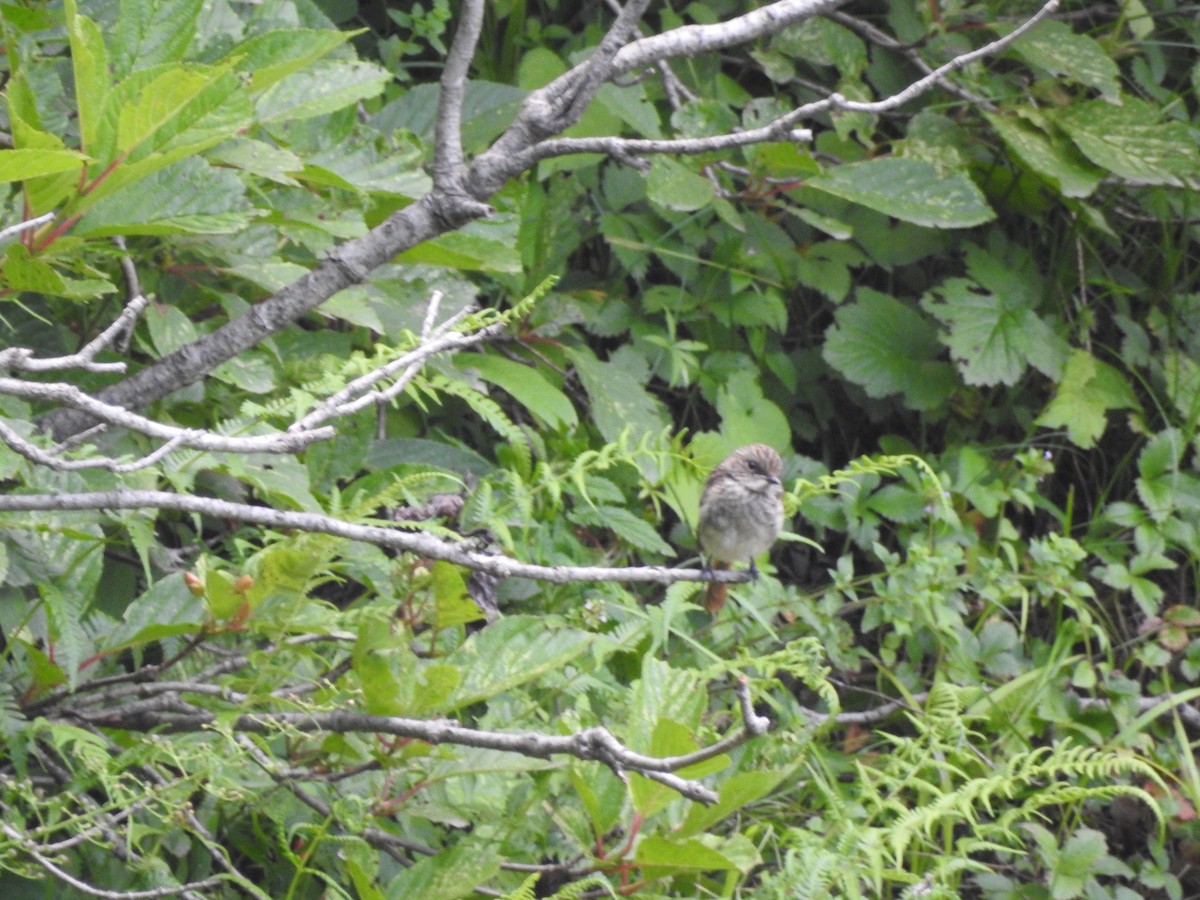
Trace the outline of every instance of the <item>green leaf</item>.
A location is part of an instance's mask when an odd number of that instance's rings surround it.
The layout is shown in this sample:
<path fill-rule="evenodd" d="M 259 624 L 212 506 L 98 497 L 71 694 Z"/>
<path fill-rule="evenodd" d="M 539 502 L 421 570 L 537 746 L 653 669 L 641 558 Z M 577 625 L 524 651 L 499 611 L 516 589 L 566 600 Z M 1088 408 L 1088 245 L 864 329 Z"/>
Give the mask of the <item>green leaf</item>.
<path fill-rule="evenodd" d="M 663 869 L 681 872 L 724 871 L 737 871 L 737 865 L 727 857 L 698 840 L 675 841 L 656 835 L 651 835 L 640 839 L 633 858 L 640 867 L 655 870 Z"/>
<path fill-rule="evenodd" d="M 205 613 L 205 601 L 190 591 L 179 573 L 157 581 L 128 605 L 122 616 L 122 622 L 104 637 L 104 650 L 109 653 L 171 637 L 194 633 L 202 627 Z"/>
<path fill-rule="evenodd" d="M 88 159 L 85 155 L 70 150 L 38 149 L 19 149 L 17 150 L 0 150 L 0 183 L 5 183 L 33 178 L 60 172 L 78 171 Z"/>
<path fill-rule="evenodd" d="M 474 636 L 473 640 L 457 648 L 447 660 L 465 674 L 450 709 L 458 709 L 498 695 L 539 678 L 549 672 L 561 669 L 590 649 L 594 638 L 589 633 L 568 629 L 547 631 L 543 618 L 534 616 L 506 616 Z"/>
<path fill-rule="evenodd" d="M 251 109 L 238 76 L 227 67 L 166 66 L 147 72 L 143 78 L 125 82 L 111 96 L 118 122 L 116 150 L 124 155 L 128 165 L 155 154 L 165 154 L 169 151 L 195 152 L 233 136 L 251 123 Z M 128 93 L 135 88 L 138 93 L 130 99 Z M 149 82 L 140 82 L 151 75 Z"/>
<path fill-rule="evenodd" d="M 289 29 L 271 31 L 250 38 L 233 49 L 222 61 L 251 76 L 251 90 L 263 91 L 284 78 L 310 65 L 361 32 L 322 30 Z"/>
<path fill-rule="evenodd" d="M 826 174 L 806 181 L 806 186 L 914 224 L 937 228 L 962 228 L 975 226 L 996 218 L 983 195 L 966 175 L 958 172 L 942 173 L 926 161 L 910 158 L 879 158 L 839 166 Z"/>
<path fill-rule="evenodd" d="M 501 388 L 511 395 L 531 413 L 551 428 L 574 427 L 578 420 L 574 407 L 568 397 L 537 368 L 495 355 L 468 353 L 459 353 L 453 362 L 460 370 L 473 371 L 483 379 Z"/>
<path fill-rule="evenodd" d="M 1010 149 L 1032 171 L 1055 187 L 1065 197 L 1081 198 L 1089 196 L 1100 182 L 1104 172 L 1090 165 L 1073 145 L 1060 137 L 1053 138 L 1025 123 L 1011 117 L 985 112 L 985 116 Z"/>
<path fill-rule="evenodd" d="M 436 624 L 439 630 L 487 618 L 484 613 L 469 595 L 463 571 L 460 567 L 443 561 L 436 561 L 431 566 L 432 586 L 435 600 Z"/>
<path fill-rule="evenodd" d="M 397 261 L 407 264 L 424 264 L 466 270 L 491 271 L 516 275 L 522 271 L 519 253 L 511 243 L 461 231 L 453 231 L 423 242 L 397 257 Z"/>
<path fill-rule="evenodd" d="M 788 773 L 784 771 L 758 770 L 737 773 L 729 777 L 720 787 L 718 802 L 709 806 L 693 804 L 677 833 L 683 838 L 705 831 L 742 808 L 762 798 L 776 788 Z"/>
<path fill-rule="evenodd" d="M 1097 99 L 1074 104 L 1055 113 L 1056 120 L 1083 153 L 1095 164 L 1136 184 L 1156 184 L 1182 187 L 1197 175 L 1200 163 L 1195 140 L 1187 123 L 1182 121 L 1161 122 L 1161 113 L 1157 108 L 1137 99 L 1124 97 L 1120 107 Z"/>
<path fill-rule="evenodd" d="M 606 441 L 615 442 L 628 430 L 636 440 L 647 434 L 657 434 L 667 425 L 667 416 L 660 403 L 646 391 L 645 386 L 649 379 L 648 363 L 630 346 L 624 345 L 611 355 L 608 361 L 599 361 L 586 349 L 568 348 L 566 352 L 587 392 L 591 406 L 591 418 Z"/>
<path fill-rule="evenodd" d="M 31 257 L 30 251 L 23 243 L 13 243 L 7 249 L 3 265 L 3 277 L 5 285 L 10 289 L 16 291 L 26 291 L 52 295 L 62 295 L 65 288 L 65 282 L 62 276 L 43 260 Z"/>
<path fill-rule="evenodd" d="M 1039 426 L 1051 428 L 1065 428 L 1070 440 L 1078 446 L 1087 449 L 1093 447 L 1106 428 L 1108 411 L 1114 409 L 1136 407 L 1137 401 L 1127 381 L 1117 370 L 1081 349 L 1076 349 L 1068 358 L 1053 398 L 1035 422 Z"/>
<path fill-rule="evenodd" d="M 654 526 L 623 507 L 601 505 L 594 507 L 583 506 L 569 512 L 568 519 L 573 522 L 592 527 L 609 529 L 633 547 L 639 550 L 670 557 L 674 555 L 674 549 L 659 536 Z"/>
<path fill-rule="evenodd" d="M 945 401 L 956 386 L 953 367 L 939 358 L 941 351 L 935 326 L 918 311 L 889 296 L 867 288 L 859 288 L 855 301 L 836 310 L 834 325 L 827 331 L 823 355 L 828 363 L 875 399 L 903 393 L 906 404 L 916 410 L 934 409 Z"/>
<path fill-rule="evenodd" d="M 1013 51 L 1029 63 L 1057 76 L 1064 76 L 1086 87 L 1095 88 L 1108 102 L 1119 103 L 1119 68 L 1097 41 L 1086 35 L 1076 33 L 1067 23 L 1051 20 L 1045 20 L 1013 44 Z"/>
<path fill-rule="evenodd" d="M 230 233 L 243 229 L 250 220 L 251 207 L 245 196 L 245 185 L 235 172 L 210 166 L 200 158 L 191 157 L 143 179 L 136 190 L 124 190 L 106 197 L 95 205 L 76 226 L 75 233 L 81 235 L 114 235 L 217 234 Z"/>
<path fill-rule="evenodd" d="M 156 351 L 161 355 L 166 355 L 195 340 L 197 336 L 197 332 L 190 318 L 176 307 L 159 303 L 151 303 L 144 315 L 145 322 Z"/>
<path fill-rule="evenodd" d="M 328 114 L 378 94 L 393 80 L 391 73 L 374 64 L 355 60 L 326 60 L 304 71 L 293 74 L 269 88 L 257 99 L 256 108 L 259 121 L 265 124 L 278 123 Z"/>
<path fill-rule="evenodd" d="M 1031 258 L 1003 259 L 979 246 L 966 247 L 967 267 L 971 279 L 950 278 L 922 298 L 922 306 L 949 327 L 942 339 L 958 363 L 964 382 L 977 385 L 1015 384 L 1030 364 L 1051 378 L 1058 377 L 1066 357 L 1067 345 L 1035 311 L 1041 301 L 1044 287 Z"/>
<path fill-rule="evenodd" d="M 205 0 L 122 0 L 112 52 L 114 69 L 119 76 L 136 69 L 145 69 L 164 63 L 174 62 L 182 58 L 195 36 L 197 21 Z"/>
<path fill-rule="evenodd" d="M 496 848 L 480 839 L 468 838 L 434 857 L 422 858 L 402 871 L 387 886 L 386 896 L 390 899 L 417 898 L 424 900 L 456 900 L 476 895 L 476 888 L 500 872 L 501 859 Z"/>
<path fill-rule="evenodd" d="M 655 156 L 646 179 L 646 191 L 650 201 L 670 210 L 687 212 L 700 209 L 711 203 L 715 195 L 715 190 L 711 181 L 680 163 L 666 156 Z"/>
<path fill-rule="evenodd" d="M 99 143 L 98 137 L 104 125 L 103 118 L 108 93 L 111 87 L 108 55 L 100 29 L 91 19 L 78 14 L 75 0 L 67 0 L 64 6 L 67 28 L 70 41 L 81 146 L 89 150 Z"/>

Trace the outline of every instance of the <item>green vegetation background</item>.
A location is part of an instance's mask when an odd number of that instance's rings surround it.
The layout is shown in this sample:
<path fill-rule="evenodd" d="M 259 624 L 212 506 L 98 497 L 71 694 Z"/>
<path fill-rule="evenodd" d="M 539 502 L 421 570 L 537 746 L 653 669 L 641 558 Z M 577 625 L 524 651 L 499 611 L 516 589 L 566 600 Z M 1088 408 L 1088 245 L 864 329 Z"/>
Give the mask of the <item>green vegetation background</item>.
<path fill-rule="evenodd" d="M 821 114 L 811 145 L 765 144 L 715 156 L 650 158 L 647 172 L 598 155 L 550 159 L 493 197 L 496 214 L 415 248 L 289 328 L 153 407 L 159 419 L 206 428 L 284 427 L 309 404 L 407 347 L 436 289 L 448 315 L 472 300 L 515 314 L 502 340 L 431 362 L 392 408 L 339 422 L 339 437 L 292 460 L 183 452 L 137 475 L 50 472 L 0 448 L 0 475 L 11 492 L 155 487 L 369 520 L 380 510 L 470 488 L 455 530 L 489 529 L 505 553 L 545 565 L 685 564 L 701 477 L 729 448 L 759 440 L 783 451 L 798 532 L 715 621 L 694 608 L 696 586 L 502 583 L 503 620 L 470 635 L 463 571 L 346 542 L 161 512 L 5 514 L 0 539 L 0 724 L 3 820 L 45 846 L 68 840 L 52 859 L 82 881 L 115 892 L 178 885 L 236 869 L 209 896 L 321 897 L 580 896 L 1121 898 L 1195 896 L 1199 784 L 1187 707 L 1200 692 L 1197 579 L 1200 556 L 1200 294 L 1197 289 L 1197 20 L 1191 6 L 1073 3 L 1012 48 L 952 76 L 966 94 L 936 89 L 888 114 Z M 129 357 L 140 366 L 213 329 L 427 190 L 437 80 L 454 21 L 453 3 L 73 1 L 0 5 L 6 45 L 5 223 L 58 210 L 57 225 L 3 248 L 4 344 L 66 354 L 112 320 L 121 307 L 120 235 L 154 303 L 136 329 Z M 844 19 L 817 19 L 747 47 L 671 63 L 696 99 L 673 107 L 657 75 L 601 91 L 572 135 L 699 136 L 750 126 L 834 90 L 853 100 L 889 96 L 919 77 L 910 49 L 935 65 L 998 36 L 1036 8 L 1028 3 L 863 3 L 844 8 L 900 42 L 885 49 Z M 556 735 L 602 724 L 637 751 L 669 756 L 715 740 L 739 721 L 731 680 L 744 673 L 775 730 L 697 771 L 722 797 L 707 808 L 634 774 L 625 781 L 596 764 L 343 734 L 240 736 L 229 725 L 239 708 L 354 709 Z M 511 121 L 526 91 L 545 84 L 597 43 L 612 15 L 600 3 L 492 1 L 464 105 L 466 151 L 479 152 Z M 212 645 L 250 654 L 247 666 L 211 676 L 226 692 L 188 700 L 221 713 L 214 728 L 178 733 L 101 732 L 33 715 L 37 699 L 171 656 L 207 622 Z M 20 839 L 0 834 L 0 895 L 62 895 Z M 730 18 L 750 3 L 653 4 L 647 31 Z M 133 864 L 111 854 L 95 823 L 120 811 Z M 4 396 L 0 410 L 29 437 L 42 408 Z M 863 455 L 922 458 L 930 467 L 882 462 L 825 480 Z M 151 447 L 129 436 L 101 440 L 102 453 L 140 455 Z M 230 624 L 246 574 L 254 582 L 250 618 Z M 401 839 L 399 859 L 366 838 L 371 828 Z M 318 690 L 288 698 L 271 692 L 320 678 Z M 198 653 L 180 665 L 195 673 L 215 660 Z M 300 802 L 292 777 L 325 809 Z M 189 594 L 181 564 L 206 587 Z"/>

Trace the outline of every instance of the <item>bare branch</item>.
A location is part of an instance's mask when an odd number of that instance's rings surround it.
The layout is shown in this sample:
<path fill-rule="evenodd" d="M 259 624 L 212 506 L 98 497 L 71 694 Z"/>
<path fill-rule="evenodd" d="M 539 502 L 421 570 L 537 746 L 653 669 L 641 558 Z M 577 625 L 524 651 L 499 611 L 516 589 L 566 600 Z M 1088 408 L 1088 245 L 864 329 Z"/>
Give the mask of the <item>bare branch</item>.
<path fill-rule="evenodd" d="M 123 373 L 127 368 L 124 362 L 98 363 L 93 361 L 96 354 L 104 349 L 125 331 L 131 328 L 133 322 L 150 301 L 146 296 L 138 295 L 129 302 L 118 318 L 77 353 L 65 356 L 43 359 L 34 358 L 32 349 L 24 348 L 7 348 L 0 352 L 0 367 L 12 371 L 26 371 L 35 372 L 77 369 L 94 372 L 112 372 Z"/>
<path fill-rule="evenodd" d="M 619 567 L 589 566 L 544 566 L 525 563 L 506 556 L 487 554 L 464 549 L 472 544 L 465 542 L 452 543 L 429 534 L 376 526 L 352 524 L 324 514 L 282 510 L 204 497 L 146 490 L 116 490 L 111 492 L 0 495 L 0 512 L 11 511 L 126 509 L 156 508 L 195 513 L 283 529 L 323 533 L 445 561 L 504 577 L 521 577 L 562 584 L 583 581 L 600 581 L 668 584 L 680 581 L 738 583 L 749 582 L 753 576 L 745 570 L 723 570 L 679 569 L 662 566 Z"/>
<path fill-rule="evenodd" d="M 612 63 L 615 74 L 624 74 L 656 64 L 665 59 L 682 56 L 693 57 L 751 41 L 778 32 L 784 28 L 844 5 L 847 0 L 778 0 L 729 21 L 705 25 L 688 25 L 632 42 L 619 52 Z"/>
<path fill-rule="evenodd" d="M 289 433 L 302 433 L 323 422 L 354 413 L 372 404 L 390 402 L 403 391 L 430 357 L 444 351 L 460 349 L 498 337 L 506 326 L 500 321 L 468 335 L 449 330 L 474 310 L 467 308 L 456 314 L 436 328 L 430 330 L 430 317 L 428 313 L 422 329 L 430 339 L 397 359 L 354 380 L 288 428 Z M 377 383 L 398 373 L 402 373 L 387 389 L 380 391 L 369 390 Z M 429 308 L 436 313 L 436 303 L 440 303 L 441 293 L 436 291 Z"/>
<path fill-rule="evenodd" d="M 35 400 L 57 402 L 86 412 L 95 419 L 155 438 L 170 441 L 179 441 L 178 445 L 198 450 L 238 453 L 290 453 L 298 451 L 317 441 L 332 438 L 335 431 L 331 428 L 320 428 L 297 433 L 274 433 L 263 435 L 238 437 L 162 424 L 117 406 L 103 402 L 68 384 L 27 382 L 16 379 L 0 377 L 0 393 Z"/>
<path fill-rule="evenodd" d="M 442 73 L 435 132 L 434 185 L 443 190 L 461 190 L 460 183 L 465 172 L 461 136 L 462 106 L 468 72 L 482 26 L 484 5 L 483 0 L 465 0 L 461 5 L 456 31 Z"/>
<path fill-rule="evenodd" d="M 40 852 L 36 844 L 28 840 L 18 831 L 6 822 L 0 822 L 0 829 L 51 876 L 59 880 L 85 895 L 110 900 L 154 900 L 158 898 L 177 896 L 193 893 L 199 894 L 205 890 L 226 884 L 229 879 L 219 876 L 174 887 L 165 887 L 142 891 L 111 891 L 97 888 L 71 875 Z"/>
<path fill-rule="evenodd" d="M 29 220 L 6 227 L 0 231 L 0 241 L 21 233 L 38 228 L 42 225 L 51 222 L 55 219 L 56 213 L 50 212 Z"/>

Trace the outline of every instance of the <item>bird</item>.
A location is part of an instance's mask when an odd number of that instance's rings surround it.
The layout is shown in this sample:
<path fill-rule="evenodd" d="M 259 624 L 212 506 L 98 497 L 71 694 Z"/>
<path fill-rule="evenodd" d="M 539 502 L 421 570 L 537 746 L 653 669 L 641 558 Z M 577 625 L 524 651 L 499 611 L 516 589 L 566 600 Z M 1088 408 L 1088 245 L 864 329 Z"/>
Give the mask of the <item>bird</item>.
<path fill-rule="evenodd" d="M 697 538 L 704 557 L 704 570 L 725 569 L 734 561 L 748 558 L 751 575 L 758 576 L 754 559 L 773 545 L 782 529 L 784 517 L 782 475 L 782 460 L 778 452 L 765 444 L 750 444 L 734 451 L 712 470 L 705 483 L 700 499 Z M 704 605 L 715 616 L 727 601 L 728 584 L 710 582 L 705 590 Z"/>

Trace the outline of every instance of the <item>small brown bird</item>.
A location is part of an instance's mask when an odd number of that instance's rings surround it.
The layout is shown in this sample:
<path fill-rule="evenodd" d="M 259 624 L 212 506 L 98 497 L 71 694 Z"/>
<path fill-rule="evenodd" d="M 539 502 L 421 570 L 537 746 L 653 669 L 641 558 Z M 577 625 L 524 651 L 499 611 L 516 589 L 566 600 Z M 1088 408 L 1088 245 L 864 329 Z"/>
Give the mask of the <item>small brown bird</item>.
<path fill-rule="evenodd" d="M 710 473 L 701 494 L 697 537 L 705 558 L 705 569 L 728 569 L 731 562 L 748 558 L 751 572 L 757 576 L 754 558 L 772 546 L 782 529 L 784 513 L 782 500 L 783 488 L 780 479 L 783 461 L 775 450 L 763 444 L 751 444 L 735 450 Z M 710 613 L 717 614 L 727 600 L 728 585 L 723 583 L 709 583 L 703 602 Z"/>

